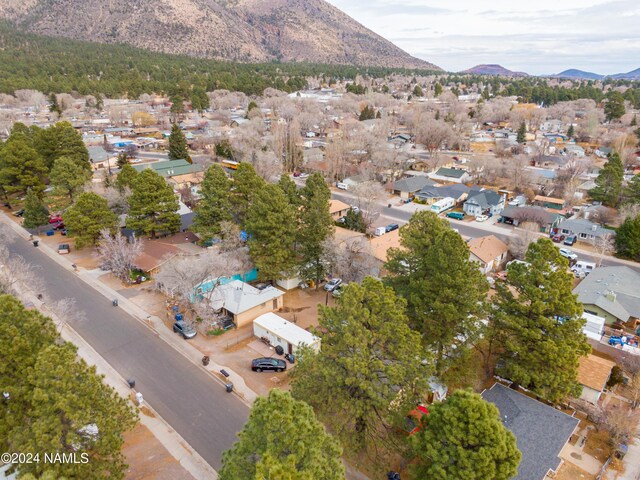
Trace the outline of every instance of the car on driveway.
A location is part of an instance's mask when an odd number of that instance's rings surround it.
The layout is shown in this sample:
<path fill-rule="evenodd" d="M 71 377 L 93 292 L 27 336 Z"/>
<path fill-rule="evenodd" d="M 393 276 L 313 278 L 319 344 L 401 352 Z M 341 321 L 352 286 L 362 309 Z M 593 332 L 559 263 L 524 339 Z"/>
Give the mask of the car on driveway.
<path fill-rule="evenodd" d="M 182 320 L 179 320 L 174 323 L 173 327 L 173 331 L 182 335 L 184 339 L 190 339 L 196 336 L 197 332 L 189 324 Z"/>
<path fill-rule="evenodd" d="M 564 240 L 564 245 L 572 246 L 573 245 L 576 243 L 577 239 L 576 235 L 568 235 Z"/>
<path fill-rule="evenodd" d="M 447 212 L 445 216 L 448 218 L 451 218 L 459 220 L 464 220 L 465 216 L 465 213 L 463 212 Z"/>
<path fill-rule="evenodd" d="M 70 252 L 70 245 L 68 244 L 59 244 L 58 249 L 58 253 L 61 254 L 69 254 Z"/>
<path fill-rule="evenodd" d="M 556 243 L 560 243 L 561 242 L 565 239 L 564 235 L 560 234 L 557 234 L 552 236 L 552 241 Z"/>
<path fill-rule="evenodd" d="M 475 218 L 476 221 L 479 222 L 484 222 L 488 220 L 490 218 L 486 215 L 477 215 Z"/>
<path fill-rule="evenodd" d="M 385 227 L 386 233 L 396 230 L 400 227 L 399 226 L 398 224 L 390 224 Z"/>
<path fill-rule="evenodd" d="M 279 372 L 286 370 L 286 362 L 281 359 L 272 358 L 268 357 L 260 357 L 252 360 L 251 367 L 252 371 L 260 372 L 268 370 Z"/>
<path fill-rule="evenodd" d="M 329 292 L 332 292 L 338 287 L 342 284 L 342 280 L 339 278 L 335 278 L 331 280 L 326 284 L 325 283 L 324 290 L 325 290 Z"/>
<path fill-rule="evenodd" d="M 559 251 L 560 255 L 561 255 L 566 258 L 567 258 L 571 261 L 573 261 L 577 260 L 578 256 L 577 254 L 576 254 L 572 251 L 568 249 L 562 248 L 560 248 Z"/>

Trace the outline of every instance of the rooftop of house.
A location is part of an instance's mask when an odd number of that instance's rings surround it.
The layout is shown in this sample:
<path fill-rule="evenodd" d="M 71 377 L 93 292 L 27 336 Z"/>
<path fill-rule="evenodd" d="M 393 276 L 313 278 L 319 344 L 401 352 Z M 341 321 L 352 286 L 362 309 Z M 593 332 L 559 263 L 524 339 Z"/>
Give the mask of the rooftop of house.
<path fill-rule="evenodd" d="M 229 312 L 233 314 L 240 314 L 264 303 L 283 296 L 284 292 L 272 286 L 268 286 L 261 290 L 239 280 L 233 280 L 223 285 L 220 285 L 216 288 L 211 301 L 213 305 L 219 308 L 224 308 Z"/>
<path fill-rule="evenodd" d="M 600 225 L 585 219 L 568 219 L 558 223 L 558 228 L 568 230 L 578 235 L 580 234 L 591 235 L 597 237 L 603 237 L 609 235 L 615 235 L 615 231 L 605 228 Z"/>
<path fill-rule="evenodd" d="M 98 145 L 94 146 L 88 146 L 87 148 L 91 162 L 94 163 L 98 163 L 102 162 L 107 161 L 110 155 L 102 146 Z"/>
<path fill-rule="evenodd" d="M 188 183 L 195 184 L 200 184 L 204 178 L 204 172 L 194 172 L 192 173 L 188 173 L 180 175 L 172 175 L 171 181 L 176 184 Z"/>
<path fill-rule="evenodd" d="M 609 379 L 613 366 L 615 366 L 615 362 L 590 354 L 580 358 L 577 378 L 578 382 L 582 385 L 601 392 Z"/>
<path fill-rule="evenodd" d="M 522 454 L 522 459 L 515 480 L 542 480 L 550 469 L 555 471 L 562 462 L 558 456 L 580 421 L 536 400 L 515 391 L 496 382 L 489 390 L 485 390 L 482 394 L 484 399 L 496 405 L 500 413 L 504 425 L 513 432 L 516 438 L 518 448 Z"/>
<path fill-rule="evenodd" d="M 152 169 L 157 173 L 165 178 L 168 177 L 180 176 L 191 173 L 199 172 L 204 169 L 204 165 L 194 164 L 190 164 L 187 160 L 181 159 L 173 160 L 162 161 L 132 166 L 139 172 L 140 172 L 147 168 Z"/>
<path fill-rule="evenodd" d="M 419 176 L 412 176 L 394 182 L 393 186 L 393 190 L 397 191 L 413 193 L 418 191 L 427 186 L 432 186 L 438 184 L 431 179 L 427 177 Z"/>
<path fill-rule="evenodd" d="M 504 202 L 504 197 L 494 191 L 489 189 L 483 190 L 472 189 L 469 193 L 467 198 L 467 202 L 478 205 L 482 208 L 488 208 L 492 206 L 496 206 L 503 202 Z"/>
<path fill-rule="evenodd" d="M 380 236 L 374 237 L 371 239 L 370 243 L 372 250 L 373 256 L 377 259 L 383 262 L 387 262 L 387 253 L 390 248 L 401 248 L 399 231 L 401 230 L 397 229 Z"/>
<path fill-rule="evenodd" d="M 626 266 L 596 267 L 572 292 L 578 295 L 578 300 L 582 303 L 588 305 L 595 305 L 622 321 L 627 321 L 629 317 L 640 318 L 640 279 L 640 273 Z"/>
<path fill-rule="evenodd" d="M 441 167 L 435 173 L 435 175 L 445 177 L 447 177 L 459 179 L 463 177 L 463 176 L 468 173 L 464 170 L 463 170 Z"/>
<path fill-rule="evenodd" d="M 560 214 L 552 212 L 542 207 L 536 206 L 519 206 L 507 205 L 501 213 L 502 217 L 518 219 L 519 220 L 526 217 L 527 213 L 532 213 L 536 218 L 544 216 L 546 223 L 549 224 L 553 223 Z"/>
<path fill-rule="evenodd" d="M 470 190 L 470 188 L 463 184 L 454 184 L 450 185 L 434 186 L 429 186 L 425 187 L 418 192 L 419 195 L 424 198 L 443 198 L 450 197 L 456 199 L 460 198 L 462 195 L 467 194 Z"/>
<path fill-rule="evenodd" d="M 292 323 L 272 312 L 268 312 L 258 317 L 254 320 L 254 324 L 258 325 L 278 336 L 285 339 L 290 343 L 294 345 L 312 345 L 316 343 L 320 340 L 317 336 L 293 323 Z"/>
<path fill-rule="evenodd" d="M 509 247 L 499 239 L 493 235 L 486 236 L 475 238 L 469 241 L 468 244 L 470 252 L 477 257 L 484 263 L 488 263 L 503 254 L 509 251 Z"/>
<path fill-rule="evenodd" d="M 350 205 L 346 204 L 346 203 L 339 200 L 334 199 L 330 199 L 330 213 L 332 214 L 336 214 L 340 212 L 345 210 L 349 210 L 351 208 Z"/>
<path fill-rule="evenodd" d="M 557 198 L 538 195 L 537 194 L 534 198 L 534 202 L 539 202 L 550 203 L 554 204 L 563 205 L 565 204 L 565 200 Z"/>
<path fill-rule="evenodd" d="M 152 240 L 144 240 L 142 243 L 142 251 L 134 261 L 134 265 L 141 270 L 146 273 L 158 268 L 166 262 L 178 254 L 179 250 L 176 246 L 158 239 Z"/>

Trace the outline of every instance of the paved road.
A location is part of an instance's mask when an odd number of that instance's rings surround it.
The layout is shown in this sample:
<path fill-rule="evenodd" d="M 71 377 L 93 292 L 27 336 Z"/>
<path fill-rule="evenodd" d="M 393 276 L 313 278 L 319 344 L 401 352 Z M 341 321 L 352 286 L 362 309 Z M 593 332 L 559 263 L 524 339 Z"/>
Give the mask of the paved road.
<path fill-rule="evenodd" d="M 154 335 L 149 329 L 121 309 L 112 307 L 109 300 L 24 240 L 19 239 L 9 247 L 12 252 L 20 255 L 39 269 L 39 274 L 46 283 L 48 294 L 54 298 L 74 298 L 78 309 L 84 311 L 86 318 L 79 321 L 69 321 L 72 327 L 125 378 L 136 379 L 136 389 L 142 392 L 147 403 L 152 407 L 214 468 L 219 469 L 222 452 L 231 447 L 248 416 L 248 407 L 235 396 L 226 393 L 222 385 Z"/>
<path fill-rule="evenodd" d="M 506 243 L 514 230 L 509 228 L 505 233 L 498 233 L 494 231 L 489 231 L 486 227 L 476 226 L 472 223 L 463 222 L 453 219 L 448 219 L 453 229 L 457 229 L 462 236 L 466 238 L 476 238 L 482 236 L 493 234 Z M 391 208 L 383 206 L 381 216 L 392 221 L 396 221 L 402 225 L 408 222 L 413 214 L 412 211 L 395 206 L 397 198 Z M 343 191 L 338 192 L 332 191 L 332 198 L 339 200 L 351 205 L 355 203 L 353 195 Z M 624 265 L 629 266 L 626 262 L 617 259 L 613 257 L 605 257 L 600 265 L 605 266 L 617 266 Z M 598 263 L 599 258 L 595 255 L 579 252 L 577 252 L 580 260 Z M 637 264 L 629 267 L 640 272 L 640 265 Z M 579 249 L 579 244 L 574 247 Z"/>

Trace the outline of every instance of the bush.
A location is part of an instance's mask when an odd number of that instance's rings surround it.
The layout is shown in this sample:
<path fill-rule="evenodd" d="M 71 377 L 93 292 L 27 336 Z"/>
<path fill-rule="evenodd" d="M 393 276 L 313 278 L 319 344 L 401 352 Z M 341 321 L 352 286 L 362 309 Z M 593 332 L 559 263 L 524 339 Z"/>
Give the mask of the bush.
<path fill-rule="evenodd" d="M 624 378 L 622 369 L 619 366 L 615 365 L 612 370 L 611 375 L 608 382 L 607 383 L 607 388 L 612 388 L 616 385 L 620 384 L 624 382 Z"/>

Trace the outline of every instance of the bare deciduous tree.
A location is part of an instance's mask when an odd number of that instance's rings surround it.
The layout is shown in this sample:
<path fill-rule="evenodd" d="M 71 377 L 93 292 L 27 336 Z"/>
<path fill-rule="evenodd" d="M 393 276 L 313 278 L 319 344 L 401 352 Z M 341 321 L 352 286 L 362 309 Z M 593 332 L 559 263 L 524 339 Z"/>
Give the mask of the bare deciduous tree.
<path fill-rule="evenodd" d="M 540 226 L 536 223 L 530 221 L 521 223 L 516 231 L 516 234 L 510 237 L 508 241 L 509 249 L 514 257 L 518 259 L 523 259 L 531 243 L 535 242 L 539 237 Z"/>
<path fill-rule="evenodd" d="M 110 270 L 118 278 L 124 282 L 128 281 L 130 272 L 134 265 L 134 261 L 142 253 L 142 241 L 135 237 L 129 241 L 119 232 L 114 236 L 107 230 L 102 230 L 97 250 L 97 254 L 103 268 Z"/>
<path fill-rule="evenodd" d="M 333 238 L 329 238 L 325 240 L 324 249 L 324 257 L 334 275 L 339 277 L 345 282 L 362 282 L 365 277 L 378 274 L 379 262 L 375 258 L 369 242 L 364 236 L 359 236 L 342 241 L 338 241 Z"/>
<path fill-rule="evenodd" d="M 632 355 L 633 354 L 620 358 L 620 362 L 623 369 L 629 376 L 630 380 L 627 386 L 627 388 L 631 396 L 632 408 L 635 409 L 640 405 L 640 356 Z"/>
<path fill-rule="evenodd" d="M 388 197 L 382 185 L 375 181 L 359 183 L 351 188 L 352 193 L 356 196 L 356 206 L 358 206 L 362 212 L 364 221 L 368 228 L 378 217 L 383 209 L 382 204 Z"/>
<path fill-rule="evenodd" d="M 588 412 L 590 417 L 596 424 L 598 429 L 606 431 L 609 436 L 609 443 L 616 446 L 622 441 L 631 437 L 634 433 L 638 415 L 634 411 L 623 406 L 617 406 L 610 403 L 605 406 L 598 405 L 590 407 Z"/>
<path fill-rule="evenodd" d="M 605 256 L 609 256 L 616 251 L 613 234 L 607 234 L 603 236 L 596 237 L 592 240 L 592 244 L 598 256 L 597 266 L 600 267 Z"/>

